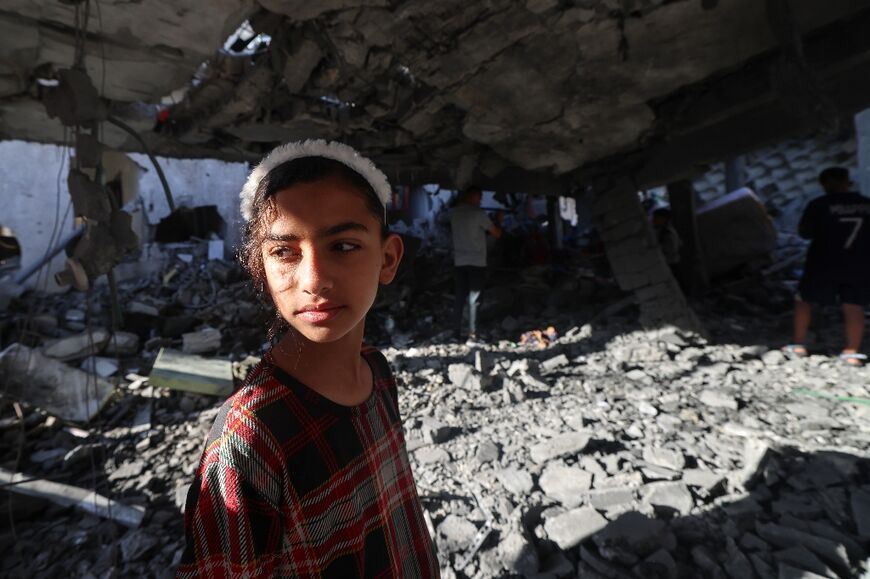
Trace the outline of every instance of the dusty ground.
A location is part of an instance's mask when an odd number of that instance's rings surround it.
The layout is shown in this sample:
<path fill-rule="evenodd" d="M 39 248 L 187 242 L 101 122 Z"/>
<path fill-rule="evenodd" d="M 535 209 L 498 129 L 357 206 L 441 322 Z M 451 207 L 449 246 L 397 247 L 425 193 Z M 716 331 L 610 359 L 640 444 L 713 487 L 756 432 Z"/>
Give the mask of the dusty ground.
<path fill-rule="evenodd" d="M 824 577 L 858 577 L 866 571 L 870 533 L 870 405 L 870 368 L 847 368 L 828 355 L 836 351 L 839 329 L 835 310 L 820 316 L 813 357 L 789 361 L 775 350 L 787 335 L 789 290 L 781 284 L 756 280 L 739 282 L 694 303 L 710 333 L 705 339 L 673 328 L 645 332 L 635 326 L 633 308 L 588 289 L 585 303 L 565 305 L 558 291 L 547 301 L 527 299 L 541 289 L 540 272 L 527 272 L 518 283 L 491 291 L 485 346 L 474 348 L 452 342 L 444 313 L 449 306 L 449 287 L 420 294 L 401 290 L 395 306 L 374 310 L 369 337 L 374 344 L 401 343 L 402 347 L 383 347 L 397 372 L 408 443 L 423 503 L 432 523 L 445 577 L 523 576 L 528 577 L 811 577 L 798 569 Z M 29 474 L 98 490 L 122 502 L 146 506 L 145 523 L 137 530 L 11 493 L 0 493 L 5 514 L 0 522 L 0 574 L 13 577 L 170 577 L 181 551 L 183 498 L 220 399 L 153 388 L 144 380 L 123 380 L 117 395 L 85 431 L 77 431 L 37 411 L 27 411 L 23 440 L 19 422 L 3 422 L 1 462 Z M 560 332 L 557 340 L 543 348 L 517 345 L 520 333 L 551 324 Z M 128 361 L 144 375 L 159 340 Z M 242 284 L 223 291 L 235 309 L 244 309 Z M 221 346 L 238 359 L 246 353 L 240 340 Z M 578 291 L 561 282 L 562 292 Z"/>

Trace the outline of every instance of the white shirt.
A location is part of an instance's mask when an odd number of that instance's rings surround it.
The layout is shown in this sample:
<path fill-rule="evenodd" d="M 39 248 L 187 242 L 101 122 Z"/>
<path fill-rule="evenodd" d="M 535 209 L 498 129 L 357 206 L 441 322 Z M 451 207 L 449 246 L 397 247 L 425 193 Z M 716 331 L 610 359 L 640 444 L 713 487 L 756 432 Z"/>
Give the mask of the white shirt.
<path fill-rule="evenodd" d="M 478 207 L 464 203 L 460 203 L 450 211 L 455 266 L 472 266 L 485 267 L 487 262 L 487 253 L 486 232 L 492 228 L 492 223 L 484 210 Z"/>

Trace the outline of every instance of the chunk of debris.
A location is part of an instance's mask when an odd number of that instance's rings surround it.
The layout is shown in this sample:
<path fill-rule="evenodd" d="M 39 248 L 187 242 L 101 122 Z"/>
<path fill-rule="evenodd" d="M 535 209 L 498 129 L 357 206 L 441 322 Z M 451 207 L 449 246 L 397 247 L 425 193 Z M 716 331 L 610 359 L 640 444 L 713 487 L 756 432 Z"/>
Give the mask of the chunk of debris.
<path fill-rule="evenodd" d="M 67 361 L 84 358 L 100 352 L 107 343 L 110 337 L 110 333 L 104 329 L 94 329 L 93 331 L 80 333 L 76 335 L 49 341 L 43 348 L 43 353 L 48 357 L 63 361 Z"/>
<path fill-rule="evenodd" d="M 188 354 L 199 354 L 213 352 L 219 349 L 221 344 L 222 335 L 220 330 L 213 328 L 205 328 L 196 332 L 182 333 L 182 352 Z"/>
<path fill-rule="evenodd" d="M 586 539 L 607 526 L 608 521 L 592 507 L 579 507 L 547 519 L 544 524 L 544 528 L 550 540 L 556 543 L 560 549 L 567 550 L 576 546 Z"/>
<path fill-rule="evenodd" d="M 113 386 L 101 378 L 93 376 L 81 370 L 71 367 L 56 359 L 48 357 L 38 350 L 19 344 L 13 344 L 0 353 L 0 374 L 8 388 L 7 395 L 27 402 L 63 419 L 78 422 L 87 422 L 101 409 L 114 390 Z"/>
<path fill-rule="evenodd" d="M 83 512 L 110 519 L 131 528 L 135 528 L 140 525 L 145 514 L 145 508 L 137 505 L 126 505 L 86 489 L 41 479 L 33 479 L 26 474 L 12 472 L 0 467 L 0 484 L 6 491 L 45 499 L 65 507 L 72 507 Z"/>
<path fill-rule="evenodd" d="M 551 460 L 568 456 L 573 456 L 583 451 L 589 444 L 591 437 L 588 433 L 578 431 L 561 434 L 550 439 L 536 444 L 530 448 L 530 455 L 533 461 L 538 464 L 543 464 Z"/>
<path fill-rule="evenodd" d="M 162 348 L 158 354 L 149 377 L 149 382 L 154 386 L 162 387 L 223 397 L 228 396 L 233 392 L 234 386 L 232 374 L 232 365 L 230 361 L 219 359 L 210 359 L 169 349 Z"/>

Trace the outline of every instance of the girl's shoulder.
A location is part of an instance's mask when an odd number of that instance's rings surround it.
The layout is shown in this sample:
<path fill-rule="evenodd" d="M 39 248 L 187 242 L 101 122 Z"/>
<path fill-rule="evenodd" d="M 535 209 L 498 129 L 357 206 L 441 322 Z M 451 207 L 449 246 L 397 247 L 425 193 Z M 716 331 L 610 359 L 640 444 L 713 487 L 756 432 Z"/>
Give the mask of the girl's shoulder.
<path fill-rule="evenodd" d="M 376 347 L 363 343 L 361 350 L 361 354 L 368 363 L 372 369 L 374 378 L 376 388 L 383 383 L 388 382 L 392 384 L 395 382 L 391 366 L 386 358 Z"/>

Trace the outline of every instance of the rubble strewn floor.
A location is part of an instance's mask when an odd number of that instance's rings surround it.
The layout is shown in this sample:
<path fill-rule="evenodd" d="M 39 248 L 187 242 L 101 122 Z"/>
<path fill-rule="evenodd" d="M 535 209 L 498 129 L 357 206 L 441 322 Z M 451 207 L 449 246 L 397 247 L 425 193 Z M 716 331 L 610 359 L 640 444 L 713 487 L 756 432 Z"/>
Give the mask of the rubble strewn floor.
<path fill-rule="evenodd" d="M 777 577 L 857 577 L 867 571 L 870 541 L 870 368 L 847 368 L 825 353 L 837 340 L 834 323 L 818 332 L 816 354 L 805 359 L 787 359 L 776 349 L 787 322 L 787 291 L 751 283 L 694 304 L 711 333 L 706 339 L 670 328 L 645 332 L 636 326 L 634 310 L 617 301 L 567 307 L 546 303 L 516 306 L 513 318 L 491 305 L 487 345 L 476 348 L 449 342 L 438 280 L 430 280 L 425 300 L 397 287 L 417 316 L 377 308 L 372 315 L 372 342 L 389 343 L 382 326 L 392 327 L 394 346 L 382 348 L 397 372 L 408 445 L 421 497 L 434 531 L 444 577 Z M 142 351 L 119 360 L 127 376 L 112 399 L 87 428 L 74 427 L 38 411 L 25 409 L 23 424 L 6 405 L 0 418 L 3 468 L 95 490 L 120 502 L 147 508 L 143 525 L 135 529 L 20 494 L 0 492 L 0 575 L 12 577 L 170 577 L 182 546 L 182 507 L 205 437 L 220 403 L 220 398 L 156 388 L 143 378 L 160 345 L 174 345 L 173 338 L 145 340 Z M 145 293 L 162 315 L 149 323 L 187 316 L 184 332 L 205 321 L 225 330 L 219 352 L 241 361 L 262 332 L 244 283 L 218 261 L 199 269 L 182 267 L 158 289 L 135 281 L 120 288 L 126 303 L 146 316 Z M 521 332 L 555 324 L 561 335 L 547 347 L 519 346 Z M 70 333 L 81 330 L 81 317 L 73 313 L 60 321 Z M 514 291 L 531 295 L 535 277 L 529 273 Z M 220 290 L 210 282 L 215 276 L 225 277 Z M 69 304 L 56 303 L 54 312 L 69 311 Z M 388 313 L 396 320 L 382 324 Z"/>

